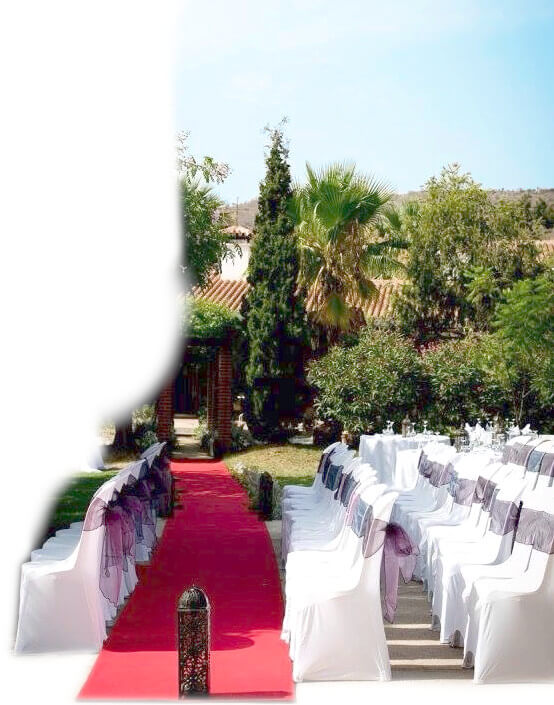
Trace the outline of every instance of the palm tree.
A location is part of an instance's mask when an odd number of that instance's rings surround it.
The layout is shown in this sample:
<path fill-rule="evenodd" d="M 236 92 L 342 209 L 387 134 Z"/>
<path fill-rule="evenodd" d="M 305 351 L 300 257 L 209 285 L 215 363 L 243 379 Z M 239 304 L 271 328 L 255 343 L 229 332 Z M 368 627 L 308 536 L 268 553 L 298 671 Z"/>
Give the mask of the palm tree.
<path fill-rule="evenodd" d="M 363 308 L 378 291 L 372 278 L 391 276 L 403 266 L 395 257 L 398 250 L 406 245 L 401 235 L 398 220 L 400 215 L 390 202 L 392 193 L 389 187 L 373 178 L 356 173 L 354 165 L 335 163 L 316 171 L 307 163 L 307 185 L 295 187 L 292 207 L 300 249 L 299 285 L 307 290 L 309 306 L 316 321 L 327 329 L 330 342 L 335 342 L 341 333 L 357 328 L 364 322 Z"/>

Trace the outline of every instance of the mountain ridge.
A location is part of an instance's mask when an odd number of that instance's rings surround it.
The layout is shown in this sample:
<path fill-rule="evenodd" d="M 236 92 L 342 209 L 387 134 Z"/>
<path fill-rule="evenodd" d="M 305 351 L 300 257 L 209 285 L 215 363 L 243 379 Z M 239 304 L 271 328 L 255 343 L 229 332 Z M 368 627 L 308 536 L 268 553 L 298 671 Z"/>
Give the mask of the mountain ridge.
<path fill-rule="evenodd" d="M 541 198 L 549 205 L 554 205 L 554 188 L 542 188 L 538 189 L 519 189 L 515 190 L 497 189 L 487 189 L 493 201 L 506 200 L 510 201 L 519 199 L 528 193 L 531 197 L 532 205 Z M 250 229 L 254 229 L 254 223 L 257 210 L 257 198 L 253 198 L 238 204 L 238 223 L 237 220 L 237 204 L 226 204 L 221 210 L 228 213 L 232 224 L 236 224 Z M 423 198 L 426 192 L 422 190 L 417 191 L 411 191 L 393 196 L 396 203 L 403 203 L 410 200 L 418 200 Z"/>

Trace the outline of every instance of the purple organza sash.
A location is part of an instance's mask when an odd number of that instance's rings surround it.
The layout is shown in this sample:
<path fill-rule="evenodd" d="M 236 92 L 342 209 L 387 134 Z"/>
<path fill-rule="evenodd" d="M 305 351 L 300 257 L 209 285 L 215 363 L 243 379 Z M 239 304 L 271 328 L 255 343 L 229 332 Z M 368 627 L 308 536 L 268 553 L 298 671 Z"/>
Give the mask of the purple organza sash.
<path fill-rule="evenodd" d="M 418 466 L 419 474 L 428 479 L 430 476 L 432 468 L 431 467 L 431 462 L 427 456 L 424 452 L 422 452 Z"/>
<path fill-rule="evenodd" d="M 358 496 L 352 507 L 351 515 L 349 517 L 351 529 L 357 537 L 361 537 L 365 535 L 367 527 L 372 516 L 372 507 Z"/>
<path fill-rule="evenodd" d="M 104 516 L 108 505 L 105 501 L 99 498 L 93 498 L 87 510 L 84 521 L 83 527 L 83 531 L 92 531 L 97 529 L 104 524 Z"/>
<path fill-rule="evenodd" d="M 496 499 L 492 507 L 491 516 L 490 530 L 497 535 L 505 535 L 515 530 L 517 525 L 521 507 L 521 503 L 517 504 L 509 501 Z"/>
<path fill-rule="evenodd" d="M 133 518 L 121 505 L 118 499 L 118 505 L 114 506 L 112 511 L 116 512 L 120 515 L 121 521 L 123 560 L 123 570 L 128 573 L 128 561 L 135 562 L 135 523 Z"/>
<path fill-rule="evenodd" d="M 484 499 L 485 490 L 488 480 L 481 476 L 479 476 L 475 486 L 475 491 L 472 499 L 473 503 L 478 503 L 482 504 Z"/>
<path fill-rule="evenodd" d="M 547 452 L 542 459 L 540 467 L 540 475 L 546 476 L 551 478 L 554 477 L 554 453 Z"/>
<path fill-rule="evenodd" d="M 351 475 L 351 473 L 349 473 L 343 472 L 340 479 L 338 486 L 334 493 L 334 498 L 335 500 L 339 499 L 340 496 L 343 490 L 343 488 L 347 480 Z"/>
<path fill-rule="evenodd" d="M 554 554 L 554 516 L 546 512 L 523 507 L 520 514 L 519 521 L 515 537 L 515 541 L 522 544 L 531 546 L 535 549 L 544 553 L 550 554 Z"/>
<path fill-rule="evenodd" d="M 384 578 L 384 605 L 383 616 L 389 623 L 393 622 L 397 606 L 397 599 L 399 576 L 401 574 L 406 584 L 411 580 L 419 550 L 402 527 L 394 523 L 389 523 L 384 531 L 384 546 L 382 564 L 382 574 Z"/>
<path fill-rule="evenodd" d="M 484 511 L 490 512 L 495 498 L 495 493 L 497 489 L 497 484 L 491 481 L 488 481 L 485 486 L 483 493 L 483 500 L 482 502 Z"/>
<path fill-rule="evenodd" d="M 529 457 L 535 446 L 517 442 L 509 446 L 506 446 L 503 452 L 502 461 L 504 463 L 511 463 L 519 465 L 526 466 Z"/>
<path fill-rule="evenodd" d="M 118 606 L 124 560 L 122 514 L 123 510 L 119 507 L 107 507 L 104 514 L 104 521 L 105 527 L 99 585 L 102 593 L 107 600 L 115 606 Z"/>
<path fill-rule="evenodd" d="M 434 487 L 439 487 L 441 484 L 441 480 L 444 474 L 445 469 L 444 465 L 436 461 L 432 461 L 430 464 L 429 480 L 430 484 Z"/>
<path fill-rule="evenodd" d="M 454 464 L 450 462 L 444 466 L 444 470 L 442 474 L 439 482 L 439 486 L 450 485 L 451 480 L 455 473 Z"/>
<path fill-rule="evenodd" d="M 554 554 L 554 517 L 553 515 L 543 511 L 542 514 L 542 519 L 538 524 L 533 544 L 533 548 L 537 550 L 550 555 Z"/>
<path fill-rule="evenodd" d="M 134 495 L 141 501 L 143 509 L 142 521 L 143 539 L 147 546 L 151 548 L 154 544 L 156 540 L 155 531 L 155 524 L 152 512 L 152 501 L 150 489 L 146 480 L 140 480 L 128 489 L 128 494 Z M 147 534 L 144 533 L 144 527 L 147 527 Z"/>
<path fill-rule="evenodd" d="M 359 483 L 351 473 L 347 478 L 343 486 L 342 491 L 340 495 L 340 501 L 343 507 L 347 507 L 354 492 L 359 485 Z"/>
<path fill-rule="evenodd" d="M 320 462 L 318 469 L 318 473 L 322 472 L 322 480 L 325 484 L 326 475 L 328 470 L 331 463 L 332 457 L 336 449 L 334 448 L 327 452 L 328 453 L 323 453 L 321 457 Z"/>
<path fill-rule="evenodd" d="M 161 469 L 154 464 L 152 467 L 148 478 L 153 500 L 158 511 L 163 514 L 167 514 L 169 507 L 170 494 L 168 492 L 166 479 L 161 470 Z"/>
<path fill-rule="evenodd" d="M 476 481 L 465 478 L 458 477 L 457 473 L 453 471 L 449 484 L 449 492 L 456 504 L 463 506 L 471 506 L 476 486 Z"/>
<path fill-rule="evenodd" d="M 134 519 L 136 537 L 139 541 L 143 539 L 142 523 L 143 519 L 143 505 L 141 501 L 138 497 L 126 494 L 122 494 L 119 501 L 121 505 Z"/>
<path fill-rule="evenodd" d="M 342 475 L 343 469 L 343 465 L 335 465 L 331 463 L 328 470 L 325 481 L 325 485 L 328 490 L 334 491 L 338 488 L 340 480 Z"/>

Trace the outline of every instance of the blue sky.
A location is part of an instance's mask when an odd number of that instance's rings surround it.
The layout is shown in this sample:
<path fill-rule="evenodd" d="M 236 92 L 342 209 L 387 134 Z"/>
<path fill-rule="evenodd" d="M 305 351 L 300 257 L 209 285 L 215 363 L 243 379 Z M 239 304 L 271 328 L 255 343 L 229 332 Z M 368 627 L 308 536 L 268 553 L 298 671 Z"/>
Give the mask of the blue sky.
<path fill-rule="evenodd" d="M 317 166 L 336 160 L 354 160 L 360 169 L 386 181 L 400 192 L 417 189 L 446 163 L 457 161 L 487 188 L 554 188 L 554 2 L 550 0 L 341 0 L 265 0 L 212 0 L 184 2 L 177 28 L 176 129 L 191 131 L 190 146 L 195 155 L 208 154 L 229 163 L 233 173 L 217 190 L 227 201 L 255 198 L 264 170 L 264 125 L 277 123 L 282 116 L 289 117 L 290 161 L 294 180 L 303 180 L 306 160 Z"/>

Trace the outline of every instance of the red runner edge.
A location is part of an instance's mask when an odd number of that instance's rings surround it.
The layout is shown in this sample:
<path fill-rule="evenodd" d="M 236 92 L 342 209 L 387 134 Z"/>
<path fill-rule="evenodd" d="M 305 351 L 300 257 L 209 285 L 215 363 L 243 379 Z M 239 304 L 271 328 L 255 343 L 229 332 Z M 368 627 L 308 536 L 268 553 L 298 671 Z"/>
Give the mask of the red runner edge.
<path fill-rule="evenodd" d="M 172 517 L 167 520 L 161 540 L 148 566 L 138 568 L 139 582 L 113 627 L 79 695 L 79 699 L 178 699 L 178 684 L 176 607 L 178 598 L 186 588 L 196 584 L 205 590 L 211 605 L 210 695 L 222 697 L 246 697 L 292 699 L 294 691 L 288 647 L 280 638 L 283 608 L 278 569 L 270 538 L 264 523 L 249 509 L 247 494 L 221 461 L 172 461 L 171 467 L 179 493 L 179 501 Z"/>

